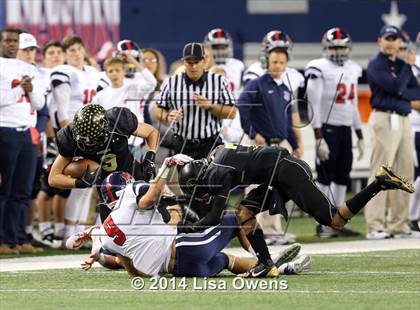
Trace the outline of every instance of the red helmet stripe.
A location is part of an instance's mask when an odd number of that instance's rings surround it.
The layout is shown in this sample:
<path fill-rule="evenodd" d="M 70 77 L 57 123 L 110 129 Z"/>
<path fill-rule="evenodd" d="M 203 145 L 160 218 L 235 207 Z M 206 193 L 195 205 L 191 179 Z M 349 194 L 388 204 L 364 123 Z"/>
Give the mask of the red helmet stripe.
<path fill-rule="evenodd" d="M 336 33 L 337 39 L 342 39 L 342 33 L 340 29 L 338 27 Z"/>
<path fill-rule="evenodd" d="M 128 50 L 132 50 L 133 48 L 131 41 L 127 41 L 126 43 L 127 47 Z"/>
<path fill-rule="evenodd" d="M 113 202 L 117 199 L 116 198 L 113 193 L 111 189 L 111 185 L 110 181 L 111 173 L 107 178 L 106 185 L 106 189 L 107 193 L 111 200 L 111 202 Z"/>

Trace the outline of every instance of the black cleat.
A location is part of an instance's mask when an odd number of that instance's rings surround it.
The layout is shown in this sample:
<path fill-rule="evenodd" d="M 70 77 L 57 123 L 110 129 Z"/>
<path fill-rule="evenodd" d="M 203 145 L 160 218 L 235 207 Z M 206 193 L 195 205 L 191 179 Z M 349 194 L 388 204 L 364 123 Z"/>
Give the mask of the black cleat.
<path fill-rule="evenodd" d="M 378 170 L 376 174 L 376 178 L 379 182 L 383 190 L 384 189 L 400 189 L 409 193 L 414 193 L 415 190 L 413 184 L 405 178 L 397 175 L 393 172 L 391 167 L 387 165 L 382 165 Z"/>
<path fill-rule="evenodd" d="M 272 265 L 273 264 L 267 265 L 266 265 L 260 262 L 258 262 L 258 264 L 252 268 L 250 270 L 247 274 L 246 276 L 252 278 L 259 278 L 264 277 L 270 273 L 270 277 L 277 277 L 279 274 L 276 266 Z"/>

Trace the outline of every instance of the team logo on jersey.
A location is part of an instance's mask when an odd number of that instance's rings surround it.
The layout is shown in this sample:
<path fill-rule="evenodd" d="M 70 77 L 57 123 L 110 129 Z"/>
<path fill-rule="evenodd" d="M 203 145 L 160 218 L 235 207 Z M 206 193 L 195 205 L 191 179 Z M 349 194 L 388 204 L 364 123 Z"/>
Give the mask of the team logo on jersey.
<path fill-rule="evenodd" d="M 291 97 L 290 99 L 291 95 L 290 97 L 290 92 L 285 90 L 283 93 L 283 96 L 286 101 L 290 101 Z"/>

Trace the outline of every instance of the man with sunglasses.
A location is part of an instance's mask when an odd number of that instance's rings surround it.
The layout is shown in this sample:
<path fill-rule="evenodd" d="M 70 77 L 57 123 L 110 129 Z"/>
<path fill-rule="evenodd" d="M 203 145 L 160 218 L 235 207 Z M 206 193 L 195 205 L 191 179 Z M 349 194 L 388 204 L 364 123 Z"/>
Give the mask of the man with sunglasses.
<path fill-rule="evenodd" d="M 378 41 L 380 52 L 369 61 L 367 72 L 369 85 L 372 92 L 371 105 L 373 109 L 369 122 L 373 130 L 373 152 L 371 158 L 371 171 L 369 182 L 373 181 L 375 172 L 382 163 L 387 163 L 412 182 L 413 176 L 413 134 L 408 116 L 411 112 L 412 107 L 416 107 L 420 96 L 420 87 L 414 76 L 410 65 L 398 57 L 399 49 L 401 45 L 401 30 L 394 26 L 386 25 L 381 29 Z M 367 239 L 383 239 L 391 237 L 405 238 L 415 237 L 415 233 L 410 231 L 408 227 L 408 215 L 409 195 L 401 191 L 389 192 L 389 212 L 390 220 L 386 222 L 387 193 L 381 193 L 374 197 L 365 208 L 365 214 L 368 230 Z"/>

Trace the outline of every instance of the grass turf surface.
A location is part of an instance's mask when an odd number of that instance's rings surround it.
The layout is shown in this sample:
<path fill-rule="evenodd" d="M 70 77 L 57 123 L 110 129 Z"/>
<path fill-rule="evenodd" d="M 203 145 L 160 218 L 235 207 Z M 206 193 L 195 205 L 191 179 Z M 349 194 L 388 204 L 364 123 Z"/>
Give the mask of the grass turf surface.
<path fill-rule="evenodd" d="M 314 219 L 310 217 L 303 217 L 291 218 L 287 231 L 296 235 L 296 242 L 304 243 L 323 242 L 340 241 L 361 240 L 365 239 L 366 227 L 365 220 L 363 215 L 356 215 L 345 227 L 361 232 L 361 236 L 340 238 L 317 238 L 315 235 L 315 231 L 316 223 Z M 82 249 L 77 251 L 69 251 L 58 249 L 44 249 L 44 252 L 34 254 L 8 255 L 0 255 L 0 260 L 4 258 L 25 257 L 59 255 L 66 255 L 74 253 L 79 254 L 85 254 L 89 255 L 90 251 Z M 232 242 L 232 246 L 240 246 L 238 241 L 235 238 Z M 282 226 L 284 230 L 286 228 L 286 224 L 283 219 Z"/>
<path fill-rule="evenodd" d="M 288 280 L 288 290 L 234 290 L 231 285 L 234 278 L 230 273 L 224 273 L 214 280 L 226 281 L 228 289 L 220 291 L 192 290 L 193 280 L 187 278 L 188 290 L 149 291 L 150 280 L 146 279 L 146 286 L 143 291 L 131 289 L 131 282 L 125 272 L 106 270 L 102 268 L 96 268 L 87 272 L 75 269 L 59 270 L 47 270 L 28 272 L 10 272 L 0 273 L 0 309 L 166 309 L 259 309 L 382 309 L 419 309 L 420 299 L 420 251 L 416 250 L 326 255 L 313 255 L 313 264 L 310 272 L 297 276 L 283 276 L 278 280 Z M 246 279 L 251 282 L 262 280 Z M 198 282 L 203 286 L 203 279 Z"/>

